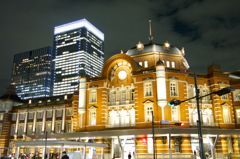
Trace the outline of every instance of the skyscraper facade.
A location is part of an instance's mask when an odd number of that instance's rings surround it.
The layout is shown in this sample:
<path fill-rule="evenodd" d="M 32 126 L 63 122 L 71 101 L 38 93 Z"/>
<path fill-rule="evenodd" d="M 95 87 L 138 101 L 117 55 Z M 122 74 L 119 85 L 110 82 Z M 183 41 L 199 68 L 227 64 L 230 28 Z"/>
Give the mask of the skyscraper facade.
<path fill-rule="evenodd" d="M 54 52 L 55 56 L 54 63 L 54 80 L 53 95 L 56 96 L 56 95 L 71 94 L 78 89 L 79 79 L 80 76 L 84 76 L 95 77 L 99 75 L 102 69 L 104 58 L 104 54 L 103 50 L 104 44 L 104 34 L 88 21 L 86 19 L 82 19 L 77 21 L 54 27 Z"/>
<path fill-rule="evenodd" d="M 14 84 L 16 88 L 16 92 L 18 96 L 22 99 L 26 99 L 42 97 L 47 97 L 51 95 L 52 91 L 52 57 L 52 48 L 50 47 L 46 47 L 38 49 L 37 49 L 24 52 L 16 54 L 14 57 L 13 63 L 12 78 L 11 77 L 12 84 Z"/>

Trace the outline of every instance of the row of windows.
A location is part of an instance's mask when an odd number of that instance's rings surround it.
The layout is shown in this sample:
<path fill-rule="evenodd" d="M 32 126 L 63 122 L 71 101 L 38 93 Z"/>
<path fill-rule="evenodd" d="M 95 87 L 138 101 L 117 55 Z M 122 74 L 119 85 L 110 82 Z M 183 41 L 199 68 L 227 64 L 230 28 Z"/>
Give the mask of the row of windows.
<path fill-rule="evenodd" d="M 166 61 L 166 67 L 171 68 L 175 68 L 176 66 L 175 62 L 173 61 Z M 144 67 L 145 68 L 149 67 L 148 66 L 148 61 L 142 61 L 144 62 L 140 61 L 139 64 L 139 65 Z M 164 63 L 165 63 L 164 59 L 163 62 Z"/>
<path fill-rule="evenodd" d="M 45 127 L 47 132 L 61 133 L 62 132 L 72 132 L 72 126 L 71 121 L 66 121 L 64 126 L 62 126 L 62 121 L 57 120 L 57 121 L 54 122 L 54 124 L 53 126 L 51 121 L 46 122 L 46 123 L 43 127 L 42 122 L 36 122 L 35 129 L 33 127 L 33 123 L 28 123 L 26 129 L 26 133 L 27 135 L 38 134 L 36 135 L 43 134 L 45 131 Z M 15 124 L 14 123 L 11 127 L 11 136 L 16 135 L 16 130 L 18 136 L 24 135 L 24 124 L 18 124 L 18 125 L 17 129 Z"/>
<path fill-rule="evenodd" d="M 43 119 L 43 117 L 44 111 L 37 111 L 39 112 L 29 112 L 28 115 L 28 119 L 33 119 L 35 114 L 36 113 L 36 118 L 39 119 Z M 63 113 L 63 109 L 56 109 L 55 112 L 55 117 L 62 117 Z M 47 110 L 46 113 L 46 118 L 52 118 L 53 116 L 53 110 Z M 25 120 L 26 114 L 27 116 L 27 113 L 19 113 L 19 119 L 20 121 Z M 71 116 L 72 114 L 72 110 L 73 109 L 69 108 L 67 109 L 66 110 L 66 116 Z M 17 119 L 17 114 L 15 113 L 13 113 L 12 118 L 13 121 L 16 121 Z"/>

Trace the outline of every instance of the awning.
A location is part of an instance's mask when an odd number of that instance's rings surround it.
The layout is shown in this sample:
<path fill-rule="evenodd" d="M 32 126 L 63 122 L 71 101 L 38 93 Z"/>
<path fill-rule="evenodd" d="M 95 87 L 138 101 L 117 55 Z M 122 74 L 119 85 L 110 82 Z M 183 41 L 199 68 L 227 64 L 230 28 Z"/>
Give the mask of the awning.
<path fill-rule="evenodd" d="M 108 145 L 107 144 L 95 143 L 82 142 L 61 140 L 39 140 L 35 141 L 17 141 L 16 144 L 17 147 L 41 147 L 48 146 L 55 147 L 53 146 L 60 147 L 58 146 L 65 147 L 72 147 L 70 146 L 75 147 L 102 147 L 100 148 L 108 147 Z"/>

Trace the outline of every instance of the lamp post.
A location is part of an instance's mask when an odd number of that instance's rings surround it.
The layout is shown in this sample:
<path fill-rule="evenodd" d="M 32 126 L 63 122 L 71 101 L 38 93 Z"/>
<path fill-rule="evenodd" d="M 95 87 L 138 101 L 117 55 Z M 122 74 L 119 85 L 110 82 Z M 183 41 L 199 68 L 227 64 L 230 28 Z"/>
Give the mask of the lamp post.
<path fill-rule="evenodd" d="M 179 105 L 184 102 L 188 101 L 192 99 L 196 99 L 197 109 L 198 119 L 197 123 L 198 133 L 199 142 L 200 154 L 201 159 L 205 159 L 204 151 L 203 146 L 202 130 L 201 119 L 200 108 L 199 104 L 199 100 L 203 98 L 204 97 L 214 94 L 221 96 L 223 95 L 231 92 L 235 90 L 234 89 L 230 87 L 226 87 L 217 91 L 212 92 L 208 94 L 201 96 L 199 96 L 199 90 L 197 84 L 196 75 L 194 75 L 194 81 L 196 94 L 195 96 L 185 100 L 180 101 L 180 100 L 175 99 L 171 100 L 168 104 L 171 106 L 174 106 Z"/>
<path fill-rule="evenodd" d="M 156 159 L 155 144 L 155 135 L 154 122 L 154 116 L 153 111 L 151 111 L 152 119 L 152 132 L 153 146 L 153 159 Z"/>

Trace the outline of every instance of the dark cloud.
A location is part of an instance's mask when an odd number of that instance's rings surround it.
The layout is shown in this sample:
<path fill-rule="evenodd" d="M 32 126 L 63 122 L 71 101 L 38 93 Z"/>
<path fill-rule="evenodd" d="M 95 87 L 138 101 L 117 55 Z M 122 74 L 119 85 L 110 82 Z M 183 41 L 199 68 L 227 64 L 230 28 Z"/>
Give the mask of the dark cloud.
<path fill-rule="evenodd" d="M 1 52 L 0 65 L 0 94 L 6 88 L 10 77 L 12 65 L 12 59 L 14 54 L 24 51 L 52 45 L 53 28 L 54 26 L 80 19 L 85 17 L 105 33 L 105 51 L 106 59 L 121 50 L 126 50 L 132 47 L 139 41 L 148 42 L 148 19 L 152 19 L 153 30 L 155 41 L 161 43 L 166 40 L 172 44 L 179 47 L 185 47 L 187 60 L 188 60 L 193 71 L 204 72 L 208 64 L 217 63 L 221 64 L 224 70 L 234 70 L 239 69 L 240 35 L 240 16 L 239 11 L 240 1 L 236 0 L 227 1 L 223 0 L 160 0 L 96 0 L 43 0 L 39 1 L 25 0 L 18 1 L 13 0 L 1 2 L 0 11 L 0 17 L 1 21 L 0 30 L 0 48 Z"/>

